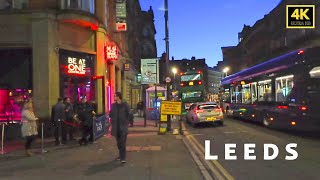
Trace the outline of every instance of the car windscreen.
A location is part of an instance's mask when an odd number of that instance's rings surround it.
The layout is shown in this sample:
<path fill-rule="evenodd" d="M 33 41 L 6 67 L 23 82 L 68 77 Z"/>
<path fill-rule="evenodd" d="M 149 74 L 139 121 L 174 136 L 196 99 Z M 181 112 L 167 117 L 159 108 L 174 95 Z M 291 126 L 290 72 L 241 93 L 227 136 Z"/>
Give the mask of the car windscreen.
<path fill-rule="evenodd" d="M 204 109 L 202 110 L 209 109 L 215 109 L 219 108 L 219 106 L 215 104 L 200 104 L 202 105 L 198 105 L 198 109 L 201 109 L 199 110 Z"/>

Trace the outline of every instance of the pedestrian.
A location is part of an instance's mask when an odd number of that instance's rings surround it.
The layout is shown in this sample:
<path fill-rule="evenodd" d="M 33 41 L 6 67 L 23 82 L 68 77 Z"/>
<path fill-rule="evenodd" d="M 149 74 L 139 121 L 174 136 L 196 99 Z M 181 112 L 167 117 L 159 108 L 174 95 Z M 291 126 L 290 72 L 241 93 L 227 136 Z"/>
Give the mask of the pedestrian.
<path fill-rule="evenodd" d="M 130 111 L 129 119 L 130 127 L 133 127 L 134 121 L 134 111 L 132 108 Z"/>
<path fill-rule="evenodd" d="M 120 92 L 116 92 L 114 96 L 114 98 L 115 102 L 111 105 L 110 115 L 112 127 L 111 134 L 116 138 L 117 144 L 119 151 L 119 156 L 116 160 L 120 160 L 121 164 L 126 162 L 126 142 L 128 131 L 128 127 L 130 115 L 130 111 L 128 103 L 124 102 L 122 99 L 122 95 Z"/>
<path fill-rule="evenodd" d="M 65 106 L 63 102 L 63 98 L 59 97 L 58 100 L 57 104 L 54 107 L 54 112 L 53 125 L 55 128 L 55 144 L 57 145 L 61 145 L 65 144 L 66 139 L 65 138 L 65 130 L 63 125 L 63 121 L 66 120 Z"/>
<path fill-rule="evenodd" d="M 22 111 L 22 115 L 21 119 L 23 124 L 22 125 L 21 129 L 22 133 L 22 136 L 26 138 L 25 149 L 27 157 L 28 156 L 32 156 L 33 153 L 30 151 L 31 145 L 34 140 L 36 135 L 38 135 L 37 122 L 38 119 L 34 114 L 32 102 L 26 102 L 23 107 Z"/>
<path fill-rule="evenodd" d="M 69 136 L 69 140 L 71 141 L 75 140 L 73 136 L 74 130 L 74 125 L 73 127 L 74 122 L 74 118 L 75 114 L 74 112 L 73 105 L 71 103 L 71 99 L 67 97 L 65 97 L 64 100 L 66 118 L 63 124 L 63 128 L 65 131 L 63 139 L 67 140 L 67 136 Z"/>
<path fill-rule="evenodd" d="M 95 115 L 95 111 L 94 111 L 92 106 L 88 103 L 86 98 L 85 97 L 81 99 L 81 103 L 78 104 L 77 111 L 78 117 L 81 122 L 82 126 L 81 128 L 82 134 L 82 138 L 78 141 L 80 145 L 86 145 L 90 142 L 91 144 L 94 140 L 93 135 L 93 116 Z M 89 135 L 89 139 L 88 137 Z"/>

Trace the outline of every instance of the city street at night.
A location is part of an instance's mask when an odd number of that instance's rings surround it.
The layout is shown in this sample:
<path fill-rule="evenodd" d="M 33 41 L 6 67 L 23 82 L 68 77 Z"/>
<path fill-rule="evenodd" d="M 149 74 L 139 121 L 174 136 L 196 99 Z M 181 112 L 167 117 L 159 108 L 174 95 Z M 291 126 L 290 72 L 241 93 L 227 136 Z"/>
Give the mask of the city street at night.
<path fill-rule="evenodd" d="M 95 180 L 307 180 L 320 180 L 320 0 L 205 0 L 201 1 L 163 0 L 0 0 L 0 180 Z"/>

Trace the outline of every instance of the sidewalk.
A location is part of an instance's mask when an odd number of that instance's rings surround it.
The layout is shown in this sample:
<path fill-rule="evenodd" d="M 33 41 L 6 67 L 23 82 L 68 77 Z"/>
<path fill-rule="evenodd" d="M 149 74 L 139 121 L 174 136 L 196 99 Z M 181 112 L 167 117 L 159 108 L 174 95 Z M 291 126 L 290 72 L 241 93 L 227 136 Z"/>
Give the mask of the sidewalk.
<path fill-rule="evenodd" d="M 12 180 L 19 179 L 30 179 L 34 180 L 39 179 L 79 179 L 113 179 L 126 180 L 130 179 L 145 180 L 172 180 L 177 180 L 181 179 L 186 180 L 199 180 L 203 179 L 199 169 L 181 140 L 181 136 L 168 135 L 158 135 L 158 127 L 154 127 L 154 121 L 148 121 L 147 127 L 143 127 L 143 120 L 136 117 L 134 127 L 130 127 L 127 143 L 127 163 L 123 164 L 114 160 L 118 154 L 115 140 L 109 136 L 105 136 L 99 139 L 96 143 L 86 146 L 80 146 L 75 142 L 62 146 L 57 147 L 53 146 L 45 147 L 50 152 L 29 157 L 24 156 L 24 151 L 20 150 L 10 154 L 0 155 L 0 179 Z M 53 143 L 49 141 L 45 144 Z"/>

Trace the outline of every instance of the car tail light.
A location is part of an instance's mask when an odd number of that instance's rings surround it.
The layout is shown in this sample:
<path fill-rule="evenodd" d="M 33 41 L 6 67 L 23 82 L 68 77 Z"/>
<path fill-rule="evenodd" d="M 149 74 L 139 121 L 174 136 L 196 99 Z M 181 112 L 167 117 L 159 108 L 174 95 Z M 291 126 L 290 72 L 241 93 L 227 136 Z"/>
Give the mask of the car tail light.
<path fill-rule="evenodd" d="M 180 86 L 184 86 L 184 83 L 181 83 Z"/>
<path fill-rule="evenodd" d="M 288 106 L 279 106 L 276 108 L 281 109 L 288 109 Z"/>
<path fill-rule="evenodd" d="M 215 111 L 220 112 L 222 112 L 222 108 L 219 108 L 215 109 Z"/>
<path fill-rule="evenodd" d="M 199 81 L 198 84 L 201 85 L 202 83 L 203 82 Z"/>
<path fill-rule="evenodd" d="M 304 111 L 308 110 L 308 107 L 306 106 L 299 106 L 299 110 Z"/>
<path fill-rule="evenodd" d="M 203 110 L 195 110 L 195 113 L 199 114 L 197 113 L 203 113 L 205 111 Z"/>

